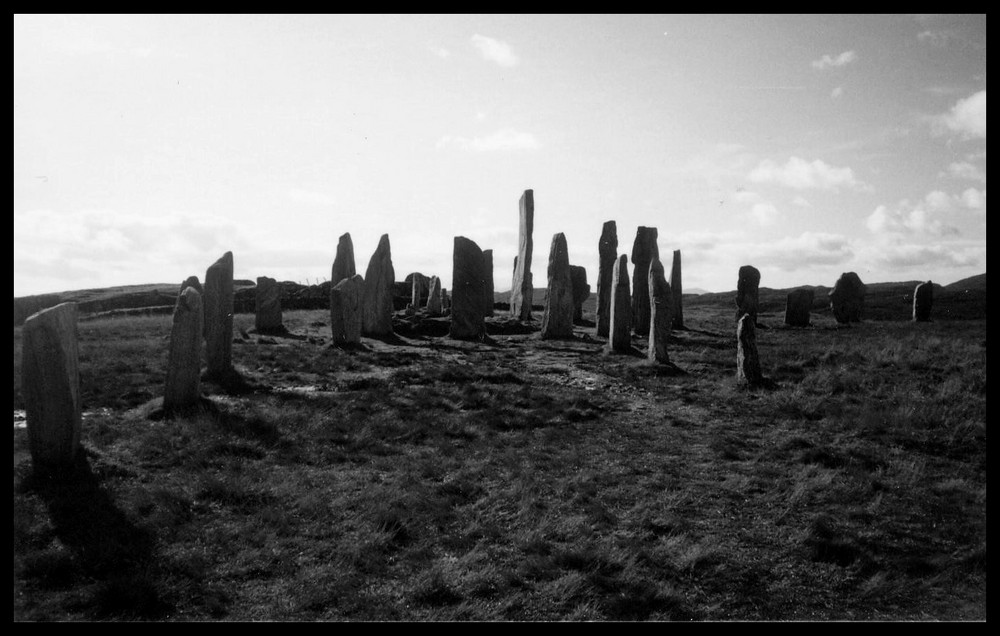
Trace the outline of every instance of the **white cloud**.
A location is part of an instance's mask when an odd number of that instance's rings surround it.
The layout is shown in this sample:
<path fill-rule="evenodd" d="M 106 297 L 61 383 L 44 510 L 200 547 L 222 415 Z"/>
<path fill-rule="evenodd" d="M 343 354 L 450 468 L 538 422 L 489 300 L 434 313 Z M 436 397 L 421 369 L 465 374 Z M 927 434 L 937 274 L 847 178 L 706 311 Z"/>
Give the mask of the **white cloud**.
<path fill-rule="evenodd" d="M 831 98 L 837 99 L 838 98 L 842 96 L 844 91 L 842 86 L 836 86 L 831 93 Z"/>
<path fill-rule="evenodd" d="M 513 52 L 510 46 L 505 42 L 478 34 L 474 34 L 471 39 L 474 46 L 478 49 L 485 59 L 492 61 L 503 67 L 512 67 L 518 64 L 519 60 Z"/>
<path fill-rule="evenodd" d="M 763 262 L 786 271 L 795 271 L 803 267 L 819 265 L 833 265 L 849 261 L 854 255 L 850 242 L 844 236 L 817 232 L 805 232 L 797 237 L 785 237 L 769 244 L 765 249 Z"/>
<path fill-rule="evenodd" d="M 986 190 L 981 191 L 974 188 L 967 188 L 962 194 L 960 198 L 962 205 L 973 211 L 982 213 L 986 213 Z"/>
<path fill-rule="evenodd" d="M 792 200 L 792 204 L 801 207 L 809 208 L 813 207 L 809 201 L 803 197 L 797 194 Z"/>
<path fill-rule="evenodd" d="M 945 47 L 947 44 L 950 37 L 949 33 L 945 31 L 933 30 L 926 30 L 918 33 L 917 37 L 919 41 L 924 42 L 936 47 Z"/>
<path fill-rule="evenodd" d="M 986 174 L 977 166 L 968 162 L 953 162 L 948 165 L 947 173 L 942 172 L 939 176 L 949 176 L 961 179 L 977 181 L 984 183 L 986 182 Z"/>
<path fill-rule="evenodd" d="M 778 210 L 774 204 L 766 200 L 758 193 L 752 191 L 738 190 L 732 197 L 734 202 L 740 204 L 750 206 L 744 215 L 761 226 L 768 226 L 773 225 L 779 216 Z"/>
<path fill-rule="evenodd" d="M 807 161 L 798 157 L 792 157 L 782 166 L 769 159 L 764 160 L 747 175 L 749 180 L 760 183 L 777 183 L 795 189 L 807 189 L 836 190 L 841 187 L 846 187 L 859 190 L 866 190 L 870 187 L 855 177 L 851 168 L 830 166 L 821 160 Z"/>
<path fill-rule="evenodd" d="M 505 128 L 484 137 L 477 137 L 471 138 L 447 135 L 437 141 L 437 148 L 454 147 L 464 150 L 480 152 L 514 150 L 531 150 L 539 147 L 539 142 L 532 134 L 518 131 L 509 128 Z"/>
<path fill-rule="evenodd" d="M 857 59 L 856 53 L 852 50 L 841 53 L 835 57 L 828 54 L 817 60 L 815 60 L 811 63 L 814 68 L 821 70 L 831 67 L 840 67 L 850 63 Z"/>
<path fill-rule="evenodd" d="M 959 133 L 965 138 L 986 138 L 986 90 L 982 90 L 966 98 L 958 100 L 948 113 L 941 116 L 941 121 L 948 129 Z"/>
<path fill-rule="evenodd" d="M 956 235 L 960 232 L 956 227 L 945 223 L 938 217 L 966 210 L 985 213 L 986 203 L 986 193 L 970 187 L 960 195 L 951 195 L 939 190 L 931 191 L 921 200 L 915 203 L 904 200 L 892 208 L 880 204 L 865 220 L 866 227 L 874 234 L 915 234 L 939 236 Z"/>
<path fill-rule="evenodd" d="M 451 54 L 449 50 L 443 47 L 431 45 L 429 48 L 432 53 L 437 56 L 443 59 L 449 58 Z"/>

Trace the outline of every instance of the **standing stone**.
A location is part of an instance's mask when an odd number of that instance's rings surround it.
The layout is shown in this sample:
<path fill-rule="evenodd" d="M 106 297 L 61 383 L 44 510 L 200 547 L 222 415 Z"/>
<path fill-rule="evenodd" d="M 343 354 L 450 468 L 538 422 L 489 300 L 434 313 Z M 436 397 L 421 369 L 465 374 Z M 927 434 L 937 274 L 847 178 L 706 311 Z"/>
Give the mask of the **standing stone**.
<path fill-rule="evenodd" d="M 490 317 L 494 315 L 494 306 L 495 302 L 493 270 L 494 269 L 493 260 L 493 249 L 483 250 L 483 266 L 484 286 L 483 313 L 484 317 Z"/>
<path fill-rule="evenodd" d="M 814 299 L 814 293 L 813 289 L 802 288 L 791 291 L 787 295 L 784 323 L 790 326 L 803 327 L 809 326 L 810 322 L 810 314 Z"/>
<path fill-rule="evenodd" d="M 255 326 L 258 332 L 279 331 L 283 329 L 280 288 L 275 279 L 267 277 L 258 277 L 256 289 L 256 307 Z"/>
<path fill-rule="evenodd" d="M 919 284 L 915 287 L 913 305 L 913 321 L 929 321 L 933 302 L 933 287 L 931 281 Z"/>
<path fill-rule="evenodd" d="M 835 319 L 839 323 L 860 322 L 866 290 L 866 286 L 855 272 L 846 272 L 841 275 L 828 295 L 830 299 L 830 306 Z"/>
<path fill-rule="evenodd" d="M 348 278 L 343 279 L 332 288 L 330 296 L 331 328 L 333 344 L 339 346 L 346 344 L 357 344 L 361 342 L 362 322 L 362 313 L 361 306 L 364 293 L 365 281 L 361 275 L 356 274 Z"/>
<path fill-rule="evenodd" d="M 183 281 L 179 290 L 179 294 L 184 292 L 185 289 L 189 287 L 193 287 L 198 293 L 202 295 L 204 294 L 204 290 L 197 276 L 190 276 Z"/>
<path fill-rule="evenodd" d="M 533 247 L 533 218 L 534 214 L 533 191 L 529 189 L 524 191 L 519 203 L 519 243 L 518 254 L 515 258 L 514 272 L 510 298 L 510 312 L 513 317 L 523 321 L 531 320 L 531 311 L 533 299 L 533 284 L 531 270 L 531 263 Z"/>
<path fill-rule="evenodd" d="M 574 296 L 566 239 L 563 233 L 558 233 L 553 236 L 550 250 L 547 273 L 548 283 L 540 335 L 541 339 L 573 338 Z"/>
<path fill-rule="evenodd" d="M 205 279 L 203 301 L 207 368 L 206 372 L 209 377 L 219 377 L 227 375 L 233 371 L 232 357 L 233 310 L 234 304 L 233 281 L 233 252 L 227 252 L 208 268 Z"/>
<path fill-rule="evenodd" d="M 657 233 L 657 228 L 639 226 L 634 243 L 631 256 L 633 265 L 632 302 L 631 308 L 633 328 L 637 335 L 645 336 L 649 333 L 650 304 L 648 284 L 648 270 L 651 259 L 658 258 Z"/>
<path fill-rule="evenodd" d="M 750 314 L 753 320 L 756 321 L 758 310 L 759 300 L 758 290 L 760 278 L 760 272 L 754 266 L 746 265 L 739 268 L 737 289 L 735 302 L 737 307 L 736 314 L 736 321 L 740 320 L 744 314 Z"/>
<path fill-rule="evenodd" d="M 576 266 L 570 265 L 570 272 L 572 284 L 574 310 L 573 315 L 573 319 L 574 323 L 580 323 L 583 319 L 583 304 L 590 296 L 590 286 L 587 282 L 587 274 L 586 269 L 582 266 Z"/>
<path fill-rule="evenodd" d="M 454 240 L 453 263 L 453 286 L 451 304 L 451 324 L 449 334 L 451 338 L 462 340 L 482 339 L 485 334 L 485 326 L 483 312 L 483 303 L 485 283 L 483 269 L 484 261 L 482 251 L 475 242 L 459 235 Z"/>
<path fill-rule="evenodd" d="M 617 267 L 613 270 L 612 285 L 614 292 L 611 297 L 609 339 L 606 347 L 609 351 L 620 352 L 627 352 L 631 350 L 631 330 L 632 326 L 631 303 L 627 265 L 628 261 L 627 255 L 623 254 L 618 259 Z"/>
<path fill-rule="evenodd" d="M 682 303 L 681 250 L 674 250 L 671 273 L 669 282 L 672 295 L 672 328 L 678 330 L 684 330 Z"/>
<path fill-rule="evenodd" d="M 27 430 L 31 455 L 36 471 L 59 470 L 72 465 L 79 448 L 82 418 L 79 379 L 79 353 L 77 333 L 77 305 L 73 303 L 62 303 L 34 314 L 27 318 L 23 327 L 22 370 L 22 391 L 25 403 Z"/>
<path fill-rule="evenodd" d="M 164 413 L 182 412 L 197 406 L 201 397 L 200 390 L 200 373 L 202 349 L 203 318 L 202 295 L 198 290 L 199 286 L 189 285 L 183 288 L 176 301 L 170 338 L 167 371 L 163 403 Z"/>
<path fill-rule="evenodd" d="M 388 234 L 383 234 L 374 253 L 369 262 L 364 279 L 362 306 L 362 333 L 367 336 L 386 336 L 393 333 L 392 317 L 395 274 L 392 263 L 389 238 Z"/>
<path fill-rule="evenodd" d="M 427 314 L 430 316 L 440 316 L 443 310 L 442 303 L 442 291 L 440 279 L 437 275 L 430 277 L 427 305 Z"/>
<path fill-rule="evenodd" d="M 349 233 L 345 233 L 339 239 L 335 259 L 331 271 L 331 286 L 334 286 L 344 279 L 352 277 L 356 274 L 355 261 L 353 245 L 351 237 Z"/>
<path fill-rule="evenodd" d="M 654 258 L 649 265 L 648 284 L 651 310 L 648 351 L 647 356 L 649 360 L 665 364 L 670 362 L 667 349 L 672 323 L 672 305 L 673 301 L 672 288 L 666 280 L 663 266 L 659 258 Z"/>
<path fill-rule="evenodd" d="M 442 287 L 441 292 L 442 308 L 442 312 L 446 311 L 450 312 L 452 304 L 451 302 L 451 298 L 446 289 Z"/>
<path fill-rule="evenodd" d="M 425 306 L 429 288 L 429 278 L 419 272 L 415 272 L 408 275 L 404 280 L 411 283 L 411 305 L 415 310 Z"/>
<path fill-rule="evenodd" d="M 612 282 L 617 258 L 618 241 L 615 221 L 608 221 L 604 223 L 599 243 L 599 266 L 597 286 L 597 336 L 607 337 L 609 333 L 611 300 L 614 290 Z"/>
<path fill-rule="evenodd" d="M 737 380 L 739 384 L 753 387 L 761 384 L 763 379 L 757 350 L 755 330 L 755 319 L 749 312 L 740 317 L 737 326 Z"/>

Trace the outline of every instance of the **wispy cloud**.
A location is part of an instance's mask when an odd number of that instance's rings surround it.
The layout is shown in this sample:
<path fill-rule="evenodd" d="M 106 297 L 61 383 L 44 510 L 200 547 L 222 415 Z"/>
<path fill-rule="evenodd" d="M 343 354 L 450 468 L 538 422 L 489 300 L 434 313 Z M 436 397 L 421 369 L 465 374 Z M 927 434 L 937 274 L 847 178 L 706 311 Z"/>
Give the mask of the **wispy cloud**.
<path fill-rule="evenodd" d="M 949 164 L 946 172 L 941 172 L 938 176 L 949 176 L 960 179 L 978 181 L 984 183 L 986 182 L 986 176 L 984 171 L 974 164 L 967 162 L 953 162 Z"/>
<path fill-rule="evenodd" d="M 837 99 L 843 95 L 844 90 L 842 86 L 836 86 L 831 92 L 831 98 Z"/>
<path fill-rule="evenodd" d="M 531 133 L 517 131 L 510 128 L 505 128 L 483 137 L 467 137 L 446 135 L 437 141 L 436 148 L 454 147 L 463 150 L 481 152 L 519 150 L 530 150 L 538 148 L 540 144 Z"/>
<path fill-rule="evenodd" d="M 918 40 L 936 47 L 941 48 L 945 47 L 952 36 L 948 31 L 938 30 L 932 30 L 928 29 L 917 34 Z"/>
<path fill-rule="evenodd" d="M 945 223 L 938 217 L 964 210 L 985 214 L 986 204 L 986 191 L 969 188 L 959 195 L 949 194 L 939 190 L 930 191 L 922 200 L 912 203 L 907 200 L 900 201 L 893 209 L 881 204 L 865 220 L 866 227 L 874 234 L 920 234 L 936 236 L 958 235 L 959 231 L 955 226 Z"/>
<path fill-rule="evenodd" d="M 492 61 L 503 67 L 512 67 L 518 64 L 519 60 L 507 43 L 496 39 L 478 34 L 472 36 L 471 40 L 474 46 L 478 49 L 485 59 Z"/>
<path fill-rule="evenodd" d="M 813 68 L 820 70 L 832 67 L 841 67 L 857 60 L 857 54 L 852 50 L 848 50 L 836 56 L 832 56 L 828 54 L 817 60 L 812 61 Z"/>
<path fill-rule="evenodd" d="M 809 162 L 798 157 L 791 157 L 783 166 L 769 159 L 764 160 L 747 175 L 749 180 L 760 183 L 775 183 L 795 189 L 837 190 L 842 187 L 860 190 L 871 189 L 866 184 L 855 177 L 851 168 L 831 166 L 820 160 Z"/>
<path fill-rule="evenodd" d="M 949 111 L 939 117 L 939 122 L 947 129 L 957 133 L 964 138 L 986 138 L 986 90 L 984 89 L 958 101 Z"/>

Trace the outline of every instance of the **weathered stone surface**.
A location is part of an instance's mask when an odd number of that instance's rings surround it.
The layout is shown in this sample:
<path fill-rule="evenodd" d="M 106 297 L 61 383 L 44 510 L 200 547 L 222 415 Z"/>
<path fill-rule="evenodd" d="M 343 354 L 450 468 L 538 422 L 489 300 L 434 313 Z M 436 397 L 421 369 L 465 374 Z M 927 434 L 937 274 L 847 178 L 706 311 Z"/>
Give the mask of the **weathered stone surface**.
<path fill-rule="evenodd" d="M 428 316 L 440 316 L 443 310 L 442 301 L 442 291 L 440 278 L 435 275 L 430 278 L 429 285 L 428 299 L 426 307 Z"/>
<path fill-rule="evenodd" d="M 395 274 L 391 258 L 391 252 L 388 234 L 383 234 L 369 262 L 364 279 L 362 306 L 362 334 L 366 336 L 387 336 L 393 333 L 392 321 Z"/>
<path fill-rule="evenodd" d="M 451 301 L 451 323 L 449 334 L 452 339 L 466 340 L 481 339 L 485 336 L 485 329 L 483 311 L 483 301 L 485 285 L 483 267 L 484 262 L 482 251 L 475 242 L 465 237 L 459 236 L 454 238 L 453 265 L 453 285 Z"/>
<path fill-rule="evenodd" d="M 614 270 L 616 266 L 618 241 L 615 221 L 608 221 L 603 224 L 602 232 L 599 242 L 599 265 L 597 287 L 597 324 L 596 335 L 604 337 L 609 336 L 611 299 L 614 292 L 612 284 Z"/>
<path fill-rule="evenodd" d="M 631 350 L 631 331 L 632 327 L 631 302 L 627 264 L 628 256 L 623 254 L 619 258 L 616 267 L 613 272 L 612 287 L 614 292 L 611 297 L 609 339 L 606 348 L 611 351 L 618 352 L 627 352 Z"/>
<path fill-rule="evenodd" d="M 672 295 L 672 329 L 684 330 L 683 311 L 682 284 L 681 265 L 681 250 L 673 250 L 672 268 L 669 282 Z"/>
<path fill-rule="evenodd" d="M 756 321 L 759 304 L 759 291 L 760 272 L 755 267 L 748 265 L 740 267 L 738 275 L 737 291 L 735 300 L 737 308 L 736 311 L 736 321 L 740 320 L 744 314 L 750 314 L 753 320 Z"/>
<path fill-rule="evenodd" d="M 442 312 L 450 312 L 452 304 L 451 297 L 445 288 L 442 287 L 441 293 L 442 305 Z"/>
<path fill-rule="evenodd" d="M 844 324 L 852 322 L 860 322 L 866 291 L 866 287 L 858 275 L 854 272 L 845 272 L 839 277 L 829 295 L 831 309 L 835 319 L 839 323 Z"/>
<path fill-rule="evenodd" d="M 933 302 L 933 286 L 931 281 L 926 281 L 925 283 L 921 283 L 916 286 L 914 291 L 913 310 L 913 321 L 929 321 Z"/>
<path fill-rule="evenodd" d="M 174 311 L 169 347 L 167 371 L 163 401 L 164 413 L 182 412 L 196 407 L 200 400 L 200 380 L 203 333 L 203 317 L 202 294 L 198 291 L 200 285 L 186 284 L 177 298 Z M 194 283 L 198 282 L 196 277 Z"/>
<path fill-rule="evenodd" d="M 547 273 L 548 281 L 540 337 L 544 339 L 573 338 L 573 315 L 574 311 L 573 290 L 566 239 L 564 233 L 558 233 L 553 236 L 550 249 Z"/>
<path fill-rule="evenodd" d="M 649 360 L 665 364 L 670 362 L 667 347 L 672 325 L 672 309 L 673 299 L 671 286 L 666 280 L 663 266 L 659 258 L 654 258 L 649 265 L 648 284 L 651 311 L 648 349 L 647 356 Z"/>
<path fill-rule="evenodd" d="M 815 298 L 814 290 L 805 288 L 801 288 L 792 291 L 787 294 L 784 323 L 790 326 L 804 327 L 809 326 L 811 309 Z"/>
<path fill-rule="evenodd" d="M 521 320 L 531 320 L 531 310 L 533 298 L 533 284 L 531 270 L 531 265 L 533 246 L 533 219 L 534 213 L 533 190 L 524 190 L 519 203 L 519 243 L 518 254 L 515 258 L 514 271 L 510 299 L 510 312 L 512 316 Z"/>
<path fill-rule="evenodd" d="M 429 278 L 421 273 L 417 272 L 413 272 L 406 277 L 404 281 L 410 284 L 410 304 L 414 309 L 418 309 L 426 305 L 429 291 Z"/>
<path fill-rule="evenodd" d="M 79 448 L 82 418 L 79 379 L 79 353 L 77 331 L 78 310 L 75 303 L 62 303 L 31 315 L 25 321 L 22 334 L 22 393 L 24 398 L 30 450 L 35 470 L 55 470 L 72 465 Z"/>
<path fill-rule="evenodd" d="M 218 377 L 224 376 L 232 372 L 232 344 L 234 299 L 233 286 L 233 252 L 227 252 L 207 269 L 205 280 L 203 299 L 207 368 L 206 372 L 209 376 Z"/>
<path fill-rule="evenodd" d="M 277 331 L 282 329 L 281 291 L 275 279 L 267 277 L 258 277 L 256 289 L 256 305 L 255 326 L 258 332 Z"/>
<path fill-rule="evenodd" d="M 574 311 L 573 312 L 573 319 L 574 323 L 580 323 L 583 319 L 583 305 L 590 296 L 591 287 L 587 282 L 587 274 L 586 267 L 570 265 L 570 273 L 572 286 Z"/>
<path fill-rule="evenodd" d="M 335 259 L 331 269 L 331 285 L 334 286 L 342 280 L 354 276 L 356 273 L 354 252 L 352 239 L 349 233 L 345 233 L 339 239 Z"/>
<path fill-rule="evenodd" d="M 178 293 L 180 294 L 184 292 L 185 289 L 189 287 L 193 287 L 198 293 L 202 295 L 204 294 L 204 290 L 197 276 L 190 276 L 182 282 Z"/>
<path fill-rule="evenodd" d="M 492 317 L 494 313 L 495 296 L 493 272 L 494 267 L 493 258 L 493 249 L 483 250 L 483 268 L 484 286 L 483 309 L 484 317 Z"/>
<path fill-rule="evenodd" d="M 364 292 L 365 281 L 361 275 L 356 274 L 348 278 L 342 280 L 332 288 L 330 294 L 331 334 L 334 345 L 355 344 L 360 343 L 362 330 L 362 300 Z"/>
<path fill-rule="evenodd" d="M 659 256 L 657 244 L 657 229 L 652 227 L 639 226 L 631 254 L 633 266 L 632 303 L 631 309 L 633 329 L 637 335 L 645 336 L 649 333 L 650 304 L 648 284 L 648 270 L 651 260 Z"/>
<path fill-rule="evenodd" d="M 762 384 L 763 378 L 760 365 L 756 340 L 756 330 L 755 317 L 748 313 L 744 313 L 740 318 L 737 324 L 737 380 L 739 384 L 753 387 Z"/>

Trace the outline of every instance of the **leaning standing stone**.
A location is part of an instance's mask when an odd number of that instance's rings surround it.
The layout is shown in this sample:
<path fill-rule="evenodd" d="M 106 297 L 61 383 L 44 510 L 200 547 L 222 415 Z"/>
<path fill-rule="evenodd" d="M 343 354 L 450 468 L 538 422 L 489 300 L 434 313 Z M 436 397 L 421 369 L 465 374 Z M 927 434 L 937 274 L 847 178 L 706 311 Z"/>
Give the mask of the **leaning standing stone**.
<path fill-rule="evenodd" d="M 547 274 L 548 283 L 540 335 L 541 339 L 573 338 L 573 319 L 574 307 L 573 290 L 566 239 L 563 233 L 558 233 L 553 236 L 550 250 Z"/>
<path fill-rule="evenodd" d="M 813 289 L 802 288 L 791 291 L 787 294 L 785 316 L 784 323 L 790 326 L 805 327 L 810 325 L 810 314 L 814 298 L 814 293 Z"/>
<path fill-rule="evenodd" d="M 427 314 L 430 316 L 440 316 L 443 310 L 442 301 L 442 291 L 440 278 L 435 275 L 430 277 L 427 305 Z"/>
<path fill-rule="evenodd" d="M 533 284 L 531 270 L 531 263 L 533 247 L 533 217 L 534 213 L 533 190 L 524 191 L 519 203 L 519 243 L 518 254 L 515 258 L 515 264 L 510 299 L 510 312 L 512 317 L 524 321 L 531 320 L 531 311 L 533 299 Z"/>
<path fill-rule="evenodd" d="M 334 286 L 344 279 L 352 277 L 356 274 L 354 253 L 352 240 L 349 233 L 345 233 L 339 239 L 335 259 L 331 271 L 331 286 Z"/>
<path fill-rule="evenodd" d="M 22 371 L 22 392 L 24 397 L 30 450 L 35 470 L 59 470 L 72 465 L 79 447 L 82 420 L 79 378 L 79 354 L 77 332 L 77 304 L 63 303 L 34 314 L 25 321 L 23 328 Z"/>
<path fill-rule="evenodd" d="M 369 262 L 364 279 L 362 307 L 362 333 L 367 336 L 385 336 L 393 333 L 392 317 L 395 274 L 391 258 L 390 242 L 388 234 L 383 234 L 374 253 Z"/>
<path fill-rule="evenodd" d="M 739 384 L 753 387 L 761 384 L 763 378 L 759 361 L 755 332 L 755 318 L 746 312 L 739 320 L 737 326 L 737 380 Z"/>
<path fill-rule="evenodd" d="M 494 308 L 495 300 L 493 271 L 494 267 L 493 260 L 493 249 L 483 250 L 483 268 L 484 286 L 483 309 L 484 317 L 492 317 L 494 314 Z"/>
<path fill-rule="evenodd" d="M 631 309 L 631 302 L 627 267 L 628 257 L 622 254 L 613 273 L 612 284 L 614 292 L 611 298 L 609 339 L 607 345 L 608 350 L 616 352 L 628 352 L 631 348 L 631 328 L 632 324 Z"/>
<path fill-rule="evenodd" d="M 744 314 L 750 314 L 752 319 L 756 321 L 758 310 L 758 292 L 760 277 L 760 272 L 755 267 L 748 265 L 740 267 L 738 275 L 738 282 L 735 302 L 737 307 L 736 314 L 736 321 L 740 320 Z"/>
<path fill-rule="evenodd" d="M 913 306 L 913 321 L 929 321 L 933 302 L 933 288 L 931 280 L 926 282 L 918 284 L 915 288 Z"/>
<path fill-rule="evenodd" d="M 846 272 L 839 277 L 829 294 L 831 310 L 838 323 L 860 322 L 866 291 L 866 287 L 855 272 Z"/>
<path fill-rule="evenodd" d="M 258 332 L 279 331 L 283 328 L 282 317 L 280 289 L 275 279 L 267 277 L 258 277 L 256 289 L 256 307 L 255 326 Z"/>
<path fill-rule="evenodd" d="M 462 340 L 481 339 L 485 334 L 485 326 L 483 312 L 483 301 L 485 284 L 484 280 L 482 251 L 475 242 L 465 237 L 459 236 L 454 238 L 453 265 L 453 286 L 451 300 L 451 323 L 449 334 L 451 338 Z"/>
<path fill-rule="evenodd" d="M 651 310 L 648 352 L 647 356 L 649 360 L 665 364 L 670 362 L 667 349 L 667 345 L 671 329 L 672 311 L 672 304 L 673 300 L 671 286 L 666 280 L 663 266 L 658 258 L 654 258 L 649 265 L 648 284 Z"/>
<path fill-rule="evenodd" d="M 614 270 L 616 266 L 618 241 L 615 221 L 608 221 L 603 224 L 602 232 L 599 242 L 599 266 L 597 286 L 597 326 L 596 335 L 604 337 L 609 336 L 610 320 L 610 312 L 611 300 L 614 290 L 612 283 Z"/>
<path fill-rule="evenodd" d="M 201 397 L 200 392 L 200 372 L 202 349 L 203 318 L 202 295 L 193 284 L 184 288 L 177 298 L 170 337 L 166 382 L 163 401 L 164 413 L 182 412 L 197 406 Z"/>
<path fill-rule="evenodd" d="M 682 293 L 681 258 L 681 250 L 673 250 L 673 256 L 671 274 L 669 282 L 672 295 L 672 329 L 683 330 L 684 328 L 682 302 L 683 304 Z"/>
<path fill-rule="evenodd" d="M 234 300 L 233 289 L 233 252 L 227 252 L 207 269 L 205 280 L 203 301 L 204 311 L 204 326 L 206 345 L 207 375 L 211 377 L 224 376 L 232 372 L 232 341 Z"/>
<path fill-rule="evenodd" d="M 583 319 L 583 305 L 590 296 L 590 286 L 587 282 L 587 276 L 586 267 L 571 265 L 570 270 L 572 285 L 574 310 L 573 317 L 574 323 L 580 323 Z"/>
<path fill-rule="evenodd" d="M 361 306 L 365 283 L 362 276 L 355 274 L 349 278 L 343 279 L 331 289 L 330 302 L 332 340 L 334 345 L 355 344 L 360 343 L 362 327 Z"/>
<path fill-rule="evenodd" d="M 632 315 L 633 329 L 637 335 L 646 336 L 649 331 L 650 308 L 649 304 L 648 273 L 649 265 L 653 258 L 658 258 L 657 235 L 657 228 L 639 226 L 631 254 L 633 266 L 632 305 L 631 309 Z"/>

